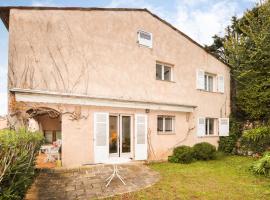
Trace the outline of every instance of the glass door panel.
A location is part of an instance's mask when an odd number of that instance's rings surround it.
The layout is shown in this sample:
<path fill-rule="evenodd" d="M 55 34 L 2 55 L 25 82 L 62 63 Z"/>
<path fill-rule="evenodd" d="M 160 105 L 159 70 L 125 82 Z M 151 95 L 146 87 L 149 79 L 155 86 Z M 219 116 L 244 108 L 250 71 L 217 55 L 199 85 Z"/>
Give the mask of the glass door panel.
<path fill-rule="evenodd" d="M 51 131 L 44 131 L 45 141 L 45 143 L 50 144 L 54 143 L 53 142 L 53 132 Z"/>
<path fill-rule="evenodd" d="M 118 116 L 110 116 L 109 119 L 109 153 L 112 154 L 118 153 Z"/>
<path fill-rule="evenodd" d="M 62 131 L 56 131 L 56 140 L 61 140 L 62 139 L 61 132 Z"/>
<path fill-rule="evenodd" d="M 129 116 L 122 116 L 122 118 L 121 123 L 122 121 L 121 128 L 121 149 L 122 149 L 121 153 L 130 153 L 131 147 L 131 117 Z"/>

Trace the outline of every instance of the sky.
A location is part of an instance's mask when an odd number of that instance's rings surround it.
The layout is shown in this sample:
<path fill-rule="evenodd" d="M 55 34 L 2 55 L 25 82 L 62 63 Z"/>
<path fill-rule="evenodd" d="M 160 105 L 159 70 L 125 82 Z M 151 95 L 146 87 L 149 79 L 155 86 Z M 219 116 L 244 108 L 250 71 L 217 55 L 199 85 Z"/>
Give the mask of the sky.
<path fill-rule="evenodd" d="M 203 45 L 206 44 L 208 45 L 212 43 L 212 36 L 216 34 L 223 35 L 225 29 L 230 23 L 231 16 L 236 16 L 241 17 L 246 10 L 251 8 L 260 0 L 0 0 L 0 6 L 41 6 L 74 7 L 119 7 L 146 8 L 160 17 L 164 19 L 173 25 L 199 43 Z M 7 114 L 7 83 L 8 49 L 8 32 L 2 22 L 0 22 L 0 116 Z"/>

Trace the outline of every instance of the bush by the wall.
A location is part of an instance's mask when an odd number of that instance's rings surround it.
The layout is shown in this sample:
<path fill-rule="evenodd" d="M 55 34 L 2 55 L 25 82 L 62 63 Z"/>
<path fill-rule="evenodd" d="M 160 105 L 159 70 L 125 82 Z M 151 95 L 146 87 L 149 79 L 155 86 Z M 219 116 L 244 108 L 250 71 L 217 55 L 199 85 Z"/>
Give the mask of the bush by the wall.
<path fill-rule="evenodd" d="M 270 152 L 265 152 L 262 158 L 257 161 L 252 165 L 251 169 L 255 174 L 259 174 L 261 175 L 268 176 L 269 178 L 270 174 Z"/>
<path fill-rule="evenodd" d="M 0 200 L 11 199 L 23 199 L 25 193 L 27 189 L 32 182 L 35 173 L 35 159 L 38 152 L 41 144 L 43 140 L 43 136 L 39 133 L 30 133 L 23 129 L 17 132 L 9 130 L 4 130 L 0 131 Z"/>
<path fill-rule="evenodd" d="M 246 149 L 246 150 L 251 151 L 254 153 L 262 153 L 268 149 L 269 147 L 270 149 L 270 126 L 259 126 L 259 127 L 252 129 L 244 131 L 241 142 L 241 146 Z"/>
<path fill-rule="evenodd" d="M 180 147 L 176 147 L 173 151 L 173 155 L 168 158 L 169 163 L 170 162 L 179 163 L 190 163 L 194 160 L 193 155 L 193 151 L 192 147 L 186 146 L 178 146 Z"/>
<path fill-rule="evenodd" d="M 230 154 L 234 154 L 236 150 L 236 148 L 237 138 L 233 136 L 229 136 L 225 137 L 220 137 L 218 148 L 218 151 L 225 152 L 223 153 Z"/>
<path fill-rule="evenodd" d="M 193 148 L 194 153 L 194 157 L 198 160 L 208 160 L 215 159 L 216 152 L 216 148 L 215 146 L 210 144 L 206 142 L 202 142 L 202 143 L 195 144 Z"/>

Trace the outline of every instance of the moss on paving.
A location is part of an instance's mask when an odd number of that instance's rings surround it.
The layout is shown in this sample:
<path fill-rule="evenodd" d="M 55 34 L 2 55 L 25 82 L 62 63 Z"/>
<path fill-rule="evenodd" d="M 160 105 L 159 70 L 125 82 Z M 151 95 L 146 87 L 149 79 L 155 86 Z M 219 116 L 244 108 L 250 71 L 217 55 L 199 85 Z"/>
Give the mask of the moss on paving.
<path fill-rule="evenodd" d="M 212 200 L 220 199 L 237 200 L 242 199 L 249 200 L 262 200 L 270 199 L 270 179 L 259 176 L 255 176 L 248 170 L 254 159 L 250 158 L 237 156 L 227 156 L 217 160 L 196 162 L 189 164 L 162 163 L 154 164 L 150 164 L 149 167 L 161 174 L 161 179 L 158 183 L 151 187 L 134 193 L 130 193 L 108 199 L 162 199 L 198 199 Z"/>

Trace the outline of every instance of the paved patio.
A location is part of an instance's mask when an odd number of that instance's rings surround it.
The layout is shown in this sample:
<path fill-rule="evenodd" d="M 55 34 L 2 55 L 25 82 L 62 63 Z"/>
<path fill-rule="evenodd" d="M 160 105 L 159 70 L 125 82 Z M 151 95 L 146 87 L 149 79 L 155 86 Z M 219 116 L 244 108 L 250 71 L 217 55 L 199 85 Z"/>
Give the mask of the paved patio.
<path fill-rule="evenodd" d="M 126 183 L 124 186 L 119 179 L 114 179 L 111 183 L 109 187 L 105 187 L 106 183 L 105 180 L 113 171 L 113 165 L 103 165 L 89 166 L 81 168 L 65 170 L 66 169 L 42 169 L 30 189 L 29 189 L 25 198 L 27 200 L 37 200 L 66 199 L 64 200 L 73 199 L 91 199 L 102 198 L 135 191 L 152 185 L 159 180 L 159 174 L 141 163 L 131 163 L 127 164 L 121 165 L 118 168 Z"/>

